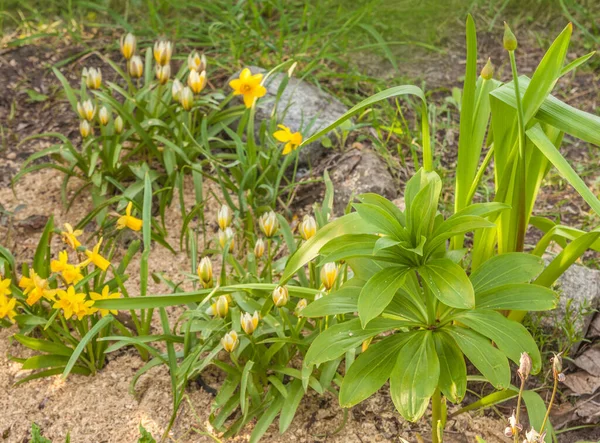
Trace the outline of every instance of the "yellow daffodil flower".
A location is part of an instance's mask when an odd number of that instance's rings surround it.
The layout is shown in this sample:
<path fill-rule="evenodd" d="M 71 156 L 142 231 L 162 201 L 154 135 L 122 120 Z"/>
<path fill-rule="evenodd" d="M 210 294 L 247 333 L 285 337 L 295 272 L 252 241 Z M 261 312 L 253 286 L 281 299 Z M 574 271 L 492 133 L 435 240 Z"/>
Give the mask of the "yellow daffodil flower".
<path fill-rule="evenodd" d="M 74 286 L 69 286 L 67 290 L 58 290 L 58 301 L 54 302 L 53 309 L 62 309 L 64 314 L 65 318 L 69 319 L 75 315 L 79 321 L 80 320 L 87 315 L 90 315 L 97 311 L 92 308 L 94 301 L 92 300 L 86 300 L 86 295 L 83 293 L 76 293 Z"/>
<path fill-rule="evenodd" d="M 129 202 L 126 208 L 125 215 L 119 217 L 117 221 L 117 229 L 121 229 L 128 228 L 134 231 L 141 231 L 143 224 L 142 220 L 132 216 L 131 214 L 133 206 L 133 202 Z"/>
<path fill-rule="evenodd" d="M 265 87 L 261 83 L 263 75 L 259 73 L 252 76 L 250 69 L 244 68 L 240 74 L 239 78 L 232 80 L 229 84 L 234 91 L 234 95 L 243 95 L 244 104 L 247 108 L 251 108 L 256 98 L 263 97 L 267 91 Z"/>
<path fill-rule="evenodd" d="M 65 231 L 61 231 L 61 237 L 62 241 L 71 247 L 71 248 L 75 249 L 82 244 L 76 239 L 84 232 L 80 230 L 73 230 L 73 227 L 68 223 L 64 224 Z"/>
<path fill-rule="evenodd" d="M 121 293 L 117 292 L 113 293 L 110 293 L 110 289 L 108 285 L 105 285 L 102 291 L 102 293 L 90 292 L 90 296 L 93 301 L 101 300 L 116 299 L 121 298 Z M 118 311 L 116 310 L 98 309 L 103 318 L 110 313 L 117 316 Z"/>
<path fill-rule="evenodd" d="M 273 133 L 274 138 L 280 142 L 285 144 L 282 154 L 286 155 L 297 149 L 302 142 L 303 138 L 300 132 L 296 132 L 292 133 L 290 129 L 282 124 L 278 125 L 279 130 Z"/>
<path fill-rule="evenodd" d="M 16 303 L 16 298 L 9 298 L 4 295 L 0 292 L 0 319 L 7 318 L 12 322 L 14 322 L 14 318 L 16 315 L 15 307 Z M 8 279 L 4 281 L 11 282 Z"/>
<path fill-rule="evenodd" d="M 67 251 L 63 251 L 59 253 L 59 260 L 53 260 L 51 263 L 51 271 L 56 273 L 60 273 L 67 284 L 71 284 L 76 283 L 82 280 L 83 276 L 81 272 L 81 267 L 78 265 L 73 265 L 68 263 L 68 255 Z"/>
<path fill-rule="evenodd" d="M 96 267 L 101 269 L 102 271 L 106 271 L 110 265 L 110 262 L 99 254 L 100 248 L 103 240 L 104 239 L 100 238 L 99 242 L 94 246 L 92 251 L 86 249 L 85 253 L 88 258 L 88 260 L 84 263 L 88 262 L 92 262 Z"/>
<path fill-rule="evenodd" d="M 23 288 L 23 294 L 29 297 L 26 300 L 27 304 L 31 306 L 33 305 L 43 297 L 54 302 L 56 291 L 49 288 L 47 280 L 42 278 L 34 271 L 30 269 L 30 277 L 23 276 L 19 282 L 19 287 Z"/>
<path fill-rule="evenodd" d="M 0 275 L 0 297 L 3 296 L 7 296 L 11 295 L 10 284 L 11 286 L 11 280 L 7 278 L 7 279 L 2 280 Z"/>

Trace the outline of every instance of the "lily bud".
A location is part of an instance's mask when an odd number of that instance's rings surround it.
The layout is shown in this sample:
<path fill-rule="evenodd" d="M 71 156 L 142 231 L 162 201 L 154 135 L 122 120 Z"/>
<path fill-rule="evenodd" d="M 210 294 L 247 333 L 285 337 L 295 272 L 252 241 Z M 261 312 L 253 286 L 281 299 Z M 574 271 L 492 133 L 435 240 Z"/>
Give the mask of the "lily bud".
<path fill-rule="evenodd" d="M 520 362 L 519 366 L 518 373 L 521 378 L 521 379 L 526 380 L 529 376 L 531 371 L 532 365 L 532 361 L 530 357 L 527 352 L 522 352 L 520 358 Z"/>
<path fill-rule="evenodd" d="M 154 57 L 158 65 L 165 66 L 170 62 L 172 56 L 173 46 L 171 42 L 167 41 L 157 41 L 154 45 L 154 52 L 153 50 Z"/>
<path fill-rule="evenodd" d="M 206 59 L 204 55 L 205 54 L 199 55 L 197 51 L 193 51 L 188 57 L 188 67 L 190 71 L 195 71 L 200 72 L 205 70 L 207 66 Z"/>
<path fill-rule="evenodd" d="M 494 68 L 491 62 L 491 57 L 490 59 L 489 57 L 487 62 L 481 71 L 480 76 L 485 80 L 489 80 L 493 78 L 494 70 Z"/>
<path fill-rule="evenodd" d="M 186 86 L 182 90 L 180 94 L 180 103 L 185 110 L 188 111 L 192 108 L 194 100 L 193 92 L 190 88 Z"/>
<path fill-rule="evenodd" d="M 508 51 L 515 51 L 518 45 L 516 37 L 509 27 L 507 23 L 505 21 L 504 24 L 504 31 L 503 42 L 504 48 Z"/>
<path fill-rule="evenodd" d="M 228 333 L 221 339 L 221 343 L 223 347 L 226 351 L 230 353 L 234 351 L 237 347 L 239 344 L 238 334 L 233 330 Z"/>
<path fill-rule="evenodd" d="M 218 224 L 221 230 L 224 230 L 231 225 L 233 215 L 231 209 L 226 205 L 222 205 L 218 212 Z"/>
<path fill-rule="evenodd" d="M 177 79 L 176 78 L 173 82 L 172 87 L 172 97 L 174 101 L 179 102 L 180 102 L 181 97 L 181 93 L 183 89 L 183 86 L 181 82 Z"/>
<path fill-rule="evenodd" d="M 99 112 L 99 120 L 102 125 L 107 125 L 109 120 L 109 114 L 108 109 L 104 106 L 102 106 Z"/>
<path fill-rule="evenodd" d="M 332 262 L 326 264 L 321 268 L 320 275 L 321 281 L 326 290 L 331 290 L 334 285 L 338 275 L 338 268 L 336 264 Z"/>
<path fill-rule="evenodd" d="M 129 73 L 131 77 L 136 78 L 141 78 L 143 74 L 143 70 L 144 70 L 142 58 L 138 55 L 135 55 L 129 60 L 128 65 Z"/>
<path fill-rule="evenodd" d="M 299 230 L 301 237 L 305 240 L 309 239 L 315 235 L 317 228 L 315 219 L 311 216 L 305 215 L 301 224 L 300 222 Z"/>
<path fill-rule="evenodd" d="M 199 94 L 203 90 L 206 85 L 207 80 L 206 79 L 206 74 L 205 70 L 200 73 L 194 70 L 191 70 L 188 76 L 188 80 L 187 81 L 188 85 L 192 90 L 195 94 Z"/>
<path fill-rule="evenodd" d="M 82 120 L 80 123 L 80 133 L 82 137 L 83 138 L 87 138 L 93 132 L 91 126 L 87 120 Z"/>
<path fill-rule="evenodd" d="M 204 288 L 208 288 L 212 287 L 213 283 L 213 272 L 212 263 L 209 257 L 204 257 L 200 262 L 197 268 L 197 273 Z"/>
<path fill-rule="evenodd" d="M 286 286 L 277 286 L 274 290 L 272 294 L 272 298 L 274 303 L 276 307 L 281 307 L 286 305 L 289 299 L 289 297 L 288 290 Z"/>
<path fill-rule="evenodd" d="M 259 238 L 256 242 L 254 248 L 254 254 L 256 258 L 261 258 L 264 254 L 265 250 L 265 246 L 264 242 L 262 238 Z"/>
<path fill-rule="evenodd" d="M 78 102 L 77 105 L 77 110 L 80 117 L 88 121 L 92 121 L 96 113 L 96 107 L 89 98 L 82 103 Z"/>
<path fill-rule="evenodd" d="M 279 227 L 279 223 L 275 213 L 276 212 L 270 211 L 268 213 L 264 213 L 259 219 L 259 225 L 262 231 L 267 238 L 271 238 L 277 231 Z"/>
<path fill-rule="evenodd" d="M 227 243 L 228 245 L 229 243 L 229 251 L 233 250 L 234 246 L 234 234 L 233 230 L 229 227 L 228 227 L 224 230 L 219 230 L 218 234 L 219 242 L 222 248 L 224 249 Z"/>
<path fill-rule="evenodd" d="M 298 302 L 295 309 L 295 312 L 298 317 L 301 317 L 301 312 L 307 305 L 308 304 L 307 299 L 302 299 L 298 301 Z"/>
<path fill-rule="evenodd" d="M 100 89 L 102 82 L 102 75 L 100 69 L 92 68 L 88 68 L 86 79 L 86 84 L 88 88 L 93 89 Z"/>
<path fill-rule="evenodd" d="M 227 315 L 229 308 L 228 298 L 222 295 L 217 299 L 216 306 L 216 313 L 220 318 L 224 318 Z"/>
<path fill-rule="evenodd" d="M 242 313 L 241 316 L 240 323 L 242 328 L 247 335 L 251 335 L 254 332 L 258 325 L 259 320 L 259 316 L 258 311 L 255 311 L 253 315 L 251 315 L 248 313 Z"/>
<path fill-rule="evenodd" d="M 161 85 L 162 85 L 166 84 L 169 79 L 171 75 L 171 68 L 169 64 L 165 64 L 167 65 L 157 65 L 155 70 L 156 72 L 156 77 Z"/>
<path fill-rule="evenodd" d="M 117 134 L 121 134 L 123 130 L 124 125 L 122 117 L 119 114 L 115 119 L 114 123 L 114 127 Z"/>
<path fill-rule="evenodd" d="M 123 55 L 126 60 L 128 60 L 132 57 L 135 52 L 136 46 L 136 39 L 134 35 L 129 32 L 126 36 L 122 36 L 120 40 L 120 48 Z"/>

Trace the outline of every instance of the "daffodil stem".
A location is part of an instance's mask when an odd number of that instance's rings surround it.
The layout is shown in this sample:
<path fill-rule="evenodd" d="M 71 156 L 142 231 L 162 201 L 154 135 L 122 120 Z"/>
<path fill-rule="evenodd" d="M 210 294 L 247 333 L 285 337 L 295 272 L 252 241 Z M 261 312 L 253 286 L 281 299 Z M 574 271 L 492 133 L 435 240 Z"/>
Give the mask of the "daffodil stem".
<path fill-rule="evenodd" d="M 521 381 L 517 404 L 515 416 L 515 421 L 517 425 L 519 424 L 519 420 L 521 407 L 522 397 L 524 391 L 525 383 L 525 378 L 521 376 Z M 519 434 L 519 430 L 518 425 L 515 429 L 514 436 L 514 443 L 518 443 Z"/>

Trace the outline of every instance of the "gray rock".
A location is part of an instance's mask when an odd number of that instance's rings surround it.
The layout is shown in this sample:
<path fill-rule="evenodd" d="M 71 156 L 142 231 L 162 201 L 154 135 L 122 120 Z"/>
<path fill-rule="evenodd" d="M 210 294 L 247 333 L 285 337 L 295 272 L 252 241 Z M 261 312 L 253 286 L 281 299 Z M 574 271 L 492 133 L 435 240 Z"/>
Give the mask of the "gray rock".
<path fill-rule="evenodd" d="M 364 193 L 376 193 L 390 199 L 394 199 L 398 194 L 397 184 L 388 169 L 384 161 L 374 152 L 368 149 L 352 149 L 342 155 L 336 163 L 328 172 L 334 185 L 335 193 L 334 210 L 337 215 L 341 215 L 351 198 L 356 195 Z"/>
<path fill-rule="evenodd" d="M 289 81 L 280 98 L 277 111 L 277 122 L 288 127 L 293 131 L 300 131 L 305 138 L 332 123 L 348 111 L 348 108 L 335 98 L 314 86 L 302 80 L 292 77 Z M 279 73 L 271 76 L 266 80 L 267 95 L 258 100 L 256 114 L 257 120 L 256 129 L 260 128 L 259 121 L 270 119 L 274 106 L 277 93 L 282 81 L 288 73 Z M 323 154 L 325 149 L 319 140 L 302 148 L 299 157 L 300 165 L 313 165 Z M 266 70 L 255 66 L 248 67 L 253 74 L 266 72 Z M 229 80 L 239 77 L 239 72 L 234 75 Z"/>

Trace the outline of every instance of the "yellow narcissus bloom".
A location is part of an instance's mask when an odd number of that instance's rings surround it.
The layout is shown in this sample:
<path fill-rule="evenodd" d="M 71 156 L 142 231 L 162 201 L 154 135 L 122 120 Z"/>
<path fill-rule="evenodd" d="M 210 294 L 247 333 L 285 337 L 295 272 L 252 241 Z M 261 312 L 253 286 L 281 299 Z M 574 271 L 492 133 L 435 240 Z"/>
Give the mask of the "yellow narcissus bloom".
<path fill-rule="evenodd" d="M 31 306 L 41 299 L 42 297 L 48 299 L 46 300 L 54 301 L 56 291 L 49 288 L 47 280 L 40 277 L 34 270 L 30 270 L 30 277 L 23 276 L 19 282 L 19 287 L 23 289 L 23 294 L 29 297 L 26 300 L 27 304 Z"/>
<path fill-rule="evenodd" d="M 98 300 L 103 300 L 116 299 L 121 298 L 121 293 L 118 292 L 110 293 L 110 289 L 108 285 L 105 285 L 103 288 L 102 293 L 90 292 L 90 297 L 94 302 Z M 111 313 L 114 315 L 118 314 L 118 310 L 98 309 L 102 317 L 103 317 Z"/>
<path fill-rule="evenodd" d="M 114 122 L 114 127 L 117 134 L 121 134 L 121 133 L 123 130 L 124 125 L 122 117 L 120 116 L 121 115 L 117 116 Z"/>
<path fill-rule="evenodd" d="M 134 231 L 140 231 L 143 225 L 143 221 L 131 215 L 133 204 L 132 202 L 129 202 L 126 208 L 125 215 L 120 216 L 117 221 L 117 229 L 121 230 L 127 227 L 128 228 Z"/>
<path fill-rule="evenodd" d="M 232 251 L 234 247 L 235 242 L 234 241 L 234 233 L 230 226 L 228 227 L 224 230 L 219 230 L 218 235 L 219 242 L 220 246 L 224 249 L 227 244 L 229 244 L 229 250 Z"/>
<path fill-rule="evenodd" d="M 237 335 L 236 331 L 233 330 L 228 333 L 221 339 L 221 343 L 223 347 L 226 351 L 230 353 L 234 351 L 237 347 L 239 344 L 238 333 Z"/>
<path fill-rule="evenodd" d="M 155 60 L 157 64 L 163 66 L 167 65 L 170 61 L 172 56 L 173 46 L 171 42 L 167 41 L 157 41 L 154 45 L 154 50 L 153 52 Z"/>
<path fill-rule="evenodd" d="M 14 323 L 14 318 L 17 314 L 15 309 L 16 303 L 16 298 L 9 298 L 5 296 L 0 294 L 0 319 L 7 318 L 9 319 L 9 321 Z"/>
<path fill-rule="evenodd" d="M 279 130 L 273 133 L 274 138 L 281 142 L 286 144 L 281 154 L 286 155 L 297 149 L 302 142 L 303 138 L 300 132 L 296 132 L 292 133 L 290 129 L 282 124 L 278 125 Z"/>
<path fill-rule="evenodd" d="M 10 290 L 11 283 L 11 279 L 7 278 L 8 279 L 2 279 L 0 274 L 0 297 L 3 296 L 7 296 L 11 295 L 11 288 Z"/>
<path fill-rule="evenodd" d="M 215 307 L 215 314 L 221 318 L 222 318 L 226 317 L 229 309 L 229 303 L 227 297 L 222 295 L 217 300 Z"/>
<path fill-rule="evenodd" d="M 87 120 L 82 120 L 80 123 L 80 132 L 81 136 L 85 139 L 86 138 L 91 134 L 93 134 L 93 130 L 91 126 Z"/>
<path fill-rule="evenodd" d="M 70 246 L 71 248 L 75 249 L 82 245 L 76 238 L 82 235 L 83 231 L 79 230 L 73 230 L 73 227 L 68 223 L 64 224 L 65 231 L 62 231 L 60 235 L 63 242 Z"/>
<path fill-rule="evenodd" d="M 187 86 L 185 87 L 184 87 L 180 93 L 180 103 L 185 110 L 188 111 L 192 108 L 194 101 L 194 96 L 192 90 Z"/>
<path fill-rule="evenodd" d="M 261 83 L 263 75 L 259 73 L 252 76 L 250 69 L 246 68 L 241 71 L 239 78 L 232 80 L 229 84 L 233 90 L 235 95 L 243 95 L 244 104 L 248 108 L 252 107 L 255 99 L 262 97 L 266 94 L 267 90 Z"/>
<path fill-rule="evenodd" d="M 122 36 L 120 40 L 120 48 L 123 55 L 126 60 L 128 60 L 132 57 L 135 52 L 136 48 L 136 38 L 133 34 L 129 33 L 125 36 Z"/>
<path fill-rule="evenodd" d="M 321 268 L 320 275 L 321 281 L 323 285 L 328 291 L 332 289 L 334 285 L 338 275 L 338 268 L 336 264 L 332 262 L 326 264 Z"/>
<path fill-rule="evenodd" d="M 135 55 L 129 60 L 128 65 L 128 70 L 131 77 L 136 78 L 140 78 L 143 74 L 143 63 L 142 59 L 139 55 Z"/>
<path fill-rule="evenodd" d="M 231 209 L 226 205 L 222 205 L 220 209 L 219 210 L 217 218 L 220 229 L 223 230 L 230 226 L 233 216 Z"/>
<path fill-rule="evenodd" d="M 299 227 L 299 231 L 301 236 L 304 240 L 308 240 L 315 235 L 317 228 L 315 219 L 311 216 L 305 215 Z"/>
<path fill-rule="evenodd" d="M 109 114 L 108 109 L 104 106 L 102 106 L 99 112 L 99 120 L 102 125 L 107 125 L 109 120 Z"/>
<path fill-rule="evenodd" d="M 181 82 L 177 79 L 176 78 L 173 82 L 172 87 L 172 97 L 174 101 L 179 102 L 180 100 L 182 89 L 183 91 L 183 86 Z"/>
<path fill-rule="evenodd" d="M 51 271 L 56 273 L 60 273 L 67 284 L 72 284 L 81 281 L 83 277 L 80 266 L 76 266 L 68 263 L 68 255 L 67 251 L 61 251 L 59 254 L 59 260 L 53 260 L 51 263 Z"/>
<path fill-rule="evenodd" d="M 273 290 L 272 297 L 273 301 L 276 307 L 281 307 L 286 305 L 289 299 L 289 295 L 288 290 L 286 286 L 278 286 Z"/>
<path fill-rule="evenodd" d="M 194 70 L 191 70 L 188 76 L 188 80 L 187 81 L 188 85 L 192 90 L 195 94 L 199 94 L 203 90 L 207 82 L 205 70 L 200 73 Z"/>
<path fill-rule="evenodd" d="M 75 315 L 79 321 L 80 319 L 97 311 L 92 308 L 94 301 L 92 300 L 86 300 L 86 295 L 83 293 L 76 293 L 74 286 L 69 286 L 67 290 L 58 290 L 58 299 L 53 306 L 54 309 L 62 309 L 64 314 L 65 318 L 69 319 Z"/>
<path fill-rule="evenodd" d="M 205 54 L 199 55 L 197 51 L 193 51 L 188 57 L 187 61 L 188 63 L 188 67 L 190 71 L 194 71 L 201 72 L 205 70 L 207 66 L 206 59 L 204 55 Z"/>
<path fill-rule="evenodd" d="M 256 258 L 260 258 L 264 255 L 265 249 L 265 244 L 263 239 L 259 238 L 256 242 L 254 248 L 254 254 Z"/>
<path fill-rule="evenodd" d="M 102 75 L 100 69 L 92 68 L 88 68 L 87 73 L 86 80 L 86 84 L 88 88 L 93 89 L 100 89 L 102 82 Z"/>
<path fill-rule="evenodd" d="M 101 269 L 102 271 L 106 271 L 110 265 L 110 262 L 99 254 L 100 248 L 103 240 L 104 239 L 100 238 L 99 242 L 94 246 L 92 251 L 86 249 L 85 253 L 88 258 L 87 262 L 92 262 L 96 267 Z"/>
<path fill-rule="evenodd" d="M 204 257 L 200 262 L 197 268 L 197 273 L 200 280 L 204 288 L 208 288 L 212 287 L 213 283 L 213 272 L 212 263 L 209 257 Z"/>
<path fill-rule="evenodd" d="M 247 335 L 251 335 L 256 329 L 258 325 L 259 320 L 259 316 L 258 311 L 255 311 L 253 315 L 251 315 L 248 313 L 241 313 L 240 323 L 242 328 Z"/>
<path fill-rule="evenodd" d="M 77 112 L 81 118 L 88 121 L 92 121 L 96 113 L 96 106 L 92 102 L 92 101 L 88 99 L 83 102 L 84 103 L 78 102 L 77 105 Z"/>
<path fill-rule="evenodd" d="M 169 64 L 165 64 L 167 65 L 157 65 L 156 68 L 156 77 L 161 85 L 162 85 L 166 84 L 169 79 L 171 75 L 171 68 Z"/>
<path fill-rule="evenodd" d="M 268 239 L 275 235 L 279 228 L 279 223 L 276 215 L 274 211 L 270 211 L 263 214 L 259 219 L 259 225 L 262 231 Z"/>

